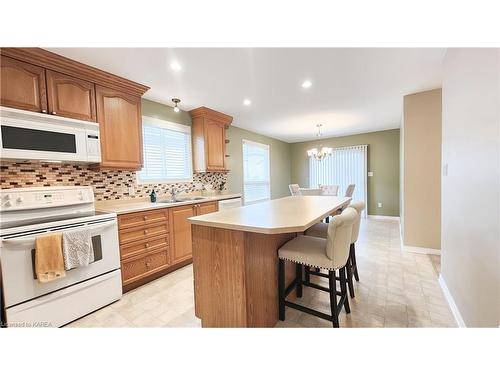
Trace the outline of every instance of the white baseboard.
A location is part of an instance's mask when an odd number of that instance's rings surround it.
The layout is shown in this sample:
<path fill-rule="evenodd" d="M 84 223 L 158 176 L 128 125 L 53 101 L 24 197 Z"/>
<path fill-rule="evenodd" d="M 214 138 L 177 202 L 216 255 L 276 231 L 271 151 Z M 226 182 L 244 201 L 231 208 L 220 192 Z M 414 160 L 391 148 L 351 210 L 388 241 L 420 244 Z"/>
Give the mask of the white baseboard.
<path fill-rule="evenodd" d="M 420 254 L 439 255 L 441 254 L 441 251 L 438 249 L 427 248 L 411 246 L 403 245 L 402 243 L 402 250 L 406 252 L 416 253 Z"/>
<path fill-rule="evenodd" d="M 458 326 L 458 327 L 462 328 L 466 328 L 466 325 L 454 300 L 441 274 L 440 273 L 438 280 L 441 288 L 450 308 Z"/>
<path fill-rule="evenodd" d="M 399 221 L 400 219 L 400 217 L 398 216 L 393 216 L 375 215 L 367 215 L 369 219 L 384 220 L 392 220 Z"/>

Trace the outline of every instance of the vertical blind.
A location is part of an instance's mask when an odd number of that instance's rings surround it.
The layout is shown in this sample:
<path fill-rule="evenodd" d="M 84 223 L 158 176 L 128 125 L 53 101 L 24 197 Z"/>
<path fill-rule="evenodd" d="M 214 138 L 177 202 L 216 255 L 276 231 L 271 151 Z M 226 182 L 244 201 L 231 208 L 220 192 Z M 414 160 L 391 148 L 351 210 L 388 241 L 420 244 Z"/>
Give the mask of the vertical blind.
<path fill-rule="evenodd" d="M 143 117 L 143 141 L 144 167 L 138 174 L 138 179 L 140 183 L 154 183 L 184 181 L 192 180 L 191 134 L 190 127 L 161 120 L 147 117 Z"/>
<path fill-rule="evenodd" d="M 244 201 L 247 203 L 270 199 L 270 168 L 269 145 L 259 143 L 246 140 L 243 140 L 243 179 Z"/>
<path fill-rule="evenodd" d="M 315 188 L 319 185 L 339 185 L 339 196 L 344 196 L 346 190 L 349 184 L 356 184 L 353 196 L 353 201 L 361 200 L 367 203 L 367 144 L 347 147 L 339 148 L 334 148 L 332 154 L 319 161 L 312 157 L 309 158 L 309 182 L 311 188 Z"/>

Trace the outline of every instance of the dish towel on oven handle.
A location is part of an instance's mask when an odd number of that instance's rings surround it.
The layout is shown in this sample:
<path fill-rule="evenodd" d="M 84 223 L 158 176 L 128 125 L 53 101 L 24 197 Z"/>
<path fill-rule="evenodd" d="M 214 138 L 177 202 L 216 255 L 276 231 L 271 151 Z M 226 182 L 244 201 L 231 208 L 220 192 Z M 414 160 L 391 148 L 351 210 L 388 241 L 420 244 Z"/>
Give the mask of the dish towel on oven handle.
<path fill-rule="evenodd" d="M 94 261 L 94 254 L 90 230 L 81 230 L 77 231 L 63 232 L 63 253 L 65 268 L 67 270 L 88 265 Z"/>

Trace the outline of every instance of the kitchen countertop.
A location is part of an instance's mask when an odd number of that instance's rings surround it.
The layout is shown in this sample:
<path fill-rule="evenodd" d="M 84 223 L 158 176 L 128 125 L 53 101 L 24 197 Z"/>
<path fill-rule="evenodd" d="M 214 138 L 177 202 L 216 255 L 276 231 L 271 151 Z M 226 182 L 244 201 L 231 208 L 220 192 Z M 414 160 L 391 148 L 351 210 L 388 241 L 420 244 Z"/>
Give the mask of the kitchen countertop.
<path fill-rule="evenodd" d="M 258 233 L 271 234 L 301 232 L 305 231 L 314 224 L 321 221 L 325 217 L 333 213 L 352 199 L 347 197 L 325 196 L 292 196 L 259 203 L 193 217 L 188 219 L 192 224 L 227 229 Z"/>
<path fill-rule="evenodd" d="M 227 199 L 240 198 L 241 194 L 237 193 L 233 194 L 227 193 L 215 194 L 210 195 L 196 194 L 191 195 L 193 197 L 198 197 L 202 195 L 203 199 L 178 202 L 152 203 L 148 198 L 137 198 L 113 200 L 97 201 L 95 203 L 96 210 L 106 212 L 113 212 L 118 214 L 122 214 L 142 211 L 147 210 L 166 208 L 185 205 L 196 204 L 200 204 L 205 202 L 225 200 Z M 180 195 L 178 198 L 189 198 L 190 195 Z M 158 200 L 167 199 L 169 197 L 159 197 Z"/>

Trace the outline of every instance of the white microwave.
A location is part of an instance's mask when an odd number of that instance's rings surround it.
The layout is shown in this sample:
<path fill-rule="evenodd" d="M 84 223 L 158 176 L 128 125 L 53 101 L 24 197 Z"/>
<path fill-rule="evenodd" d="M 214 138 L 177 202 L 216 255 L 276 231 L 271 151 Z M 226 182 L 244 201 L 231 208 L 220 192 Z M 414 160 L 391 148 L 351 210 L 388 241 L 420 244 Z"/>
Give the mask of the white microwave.
<path fill-rule="evenodd" d="M 0 107 L 0 159 L 23 160 L 36 160 L 83 163 L 99 163 L 101 159 L 99 125 L 98 123 L 72 119 L 51 115 L 32 112 L 4 107 Z"/>

